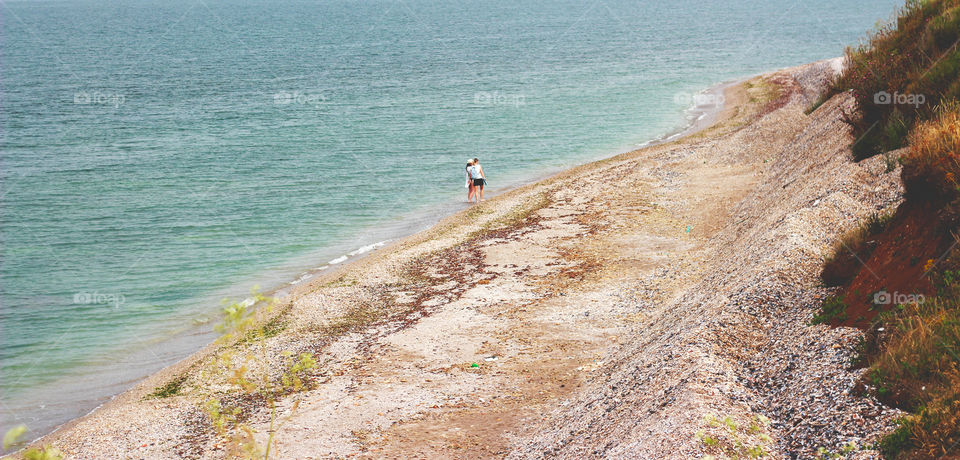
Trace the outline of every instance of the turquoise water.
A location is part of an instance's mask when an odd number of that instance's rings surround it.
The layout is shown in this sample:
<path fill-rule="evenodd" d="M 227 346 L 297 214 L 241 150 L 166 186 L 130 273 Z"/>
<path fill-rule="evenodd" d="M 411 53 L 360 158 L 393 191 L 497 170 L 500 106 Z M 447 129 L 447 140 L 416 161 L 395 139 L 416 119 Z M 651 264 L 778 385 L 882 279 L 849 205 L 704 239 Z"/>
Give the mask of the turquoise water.
<path fill-rule="evenodd" d="M 27 422 L 34 436 L 85 412 L 153 371 L 180 358 L 210 340 L 209 323 L 222 297 L 242 297 L 253 285 L 275 289 L 362 246 L 408 234 L 464 206 L 463 167 L 467 158 L 480 156 L 493 191 L 631 148 L 688 124 L 688 96 L 719 82 L 838 55 L 900 3 L 892 0 L 726 1 L 392 1 L 9 0 L 1 2 L 0 99 L 0 242 L 0 384 L 3 428 Z"/>

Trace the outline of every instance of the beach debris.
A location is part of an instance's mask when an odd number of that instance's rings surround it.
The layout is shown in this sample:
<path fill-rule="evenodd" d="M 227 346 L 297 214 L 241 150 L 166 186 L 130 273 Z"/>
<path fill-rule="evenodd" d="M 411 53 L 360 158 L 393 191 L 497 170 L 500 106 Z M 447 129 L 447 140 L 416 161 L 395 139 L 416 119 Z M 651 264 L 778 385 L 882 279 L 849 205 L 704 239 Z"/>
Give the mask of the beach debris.
<path fill-rule="evenodd" d="M 478 368 L 480 367 L 478 363 L 472 363 L 471 366 L 471 368 Z"/>
<path fill-rule="evenodd" d="M 486 357 L 485 356 L 484 361 L 490 362 L 495 361 L 499 358 L 497 356 L 493 355 Z"/>

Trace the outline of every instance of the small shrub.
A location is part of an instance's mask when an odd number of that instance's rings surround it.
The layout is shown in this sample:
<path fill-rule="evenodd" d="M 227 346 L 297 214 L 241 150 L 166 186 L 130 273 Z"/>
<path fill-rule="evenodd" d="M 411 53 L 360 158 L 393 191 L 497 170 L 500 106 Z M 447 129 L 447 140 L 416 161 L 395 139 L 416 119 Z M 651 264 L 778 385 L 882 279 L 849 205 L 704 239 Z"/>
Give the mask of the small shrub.
<path fill-rule="evenodd" d="M 847 306 L 844 300 L 843 296 L 828 296 L 821 305 L 821 311 L 814 316 L 809 324 L 821 324 L 826 323 L 841 322 L 847 320 Z"/>
<path fill-rule="evenodd" d="M 902 452 L 909 450 L 913 447 L 913 442 L 911 432 L 911 428 L 912 424 L 908 418 L 902 418 L 897 421 L 898 426 L 894 431 L 881 438 L 877 446 L 879 451 L 887 458 L 894 459 Z"/>
<path fill-rule="evenodd" d="M 890 113 L 884 126 L 883 133 L 883 138 L 880 144 L 880 150 L 883 152 L 889 152 L 903 147 L 906 143 L 908 134 L 910 127 L 904 114 L 899 108 L 894 108 Z"/>
<path fill-rule="evenodd" d="M 271 326 L 273 320 L 264 325 L 258 324 L 253 314 L 248 309 L 249 303 L 229 303 L 223 308 L 224 320 L 216 329 L 223 334 L 217 341 L 226 346 L 207 366 L 205 375 L 213 380 L 225 382 L 232 389 L 227 393 L 207 394 L 200 405 L 209 418 L 215 434 L 227 444 L 229 458 L 269 459 L 275 433 L 293 415 L 300 403 L 296 400 L 289 411 L 289 416 L 282 418 L 278 416 L 278 403 L 282 397 L 308 389 L 310 376 L 318 364 L 311 353 L 294 354 L 288 351 L 280 352 L 283 359 L 280 375 L 276 376 L 269 370 L 277 364 L 271 358 L 271 351 L 266 341 L 279 326 Z M 251 412 L 260 406 L 269 409 L 270 419 L 267 437 L 262 445 L 257 442 L 254 429 L 245 422 Z M 271 302 L 267 309 L 272 309 L 273 300 L 254 294 L 254 300 Z M 242 348 L 246 353 L 237 353 Z"/>

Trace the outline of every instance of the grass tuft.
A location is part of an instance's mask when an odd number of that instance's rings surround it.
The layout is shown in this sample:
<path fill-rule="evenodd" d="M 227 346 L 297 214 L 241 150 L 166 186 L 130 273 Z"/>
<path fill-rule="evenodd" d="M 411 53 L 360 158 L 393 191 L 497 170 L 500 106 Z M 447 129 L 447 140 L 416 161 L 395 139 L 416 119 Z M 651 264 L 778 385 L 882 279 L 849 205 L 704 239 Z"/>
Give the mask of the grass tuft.
<path fill-rule="evenodd" d="M 828 296 L 821 305 L 821 311 L 812 318 L 809 324 L 818 324 L 840 322 L 847 320 L 847 305 L 844 301 L 843 296 Z"/>

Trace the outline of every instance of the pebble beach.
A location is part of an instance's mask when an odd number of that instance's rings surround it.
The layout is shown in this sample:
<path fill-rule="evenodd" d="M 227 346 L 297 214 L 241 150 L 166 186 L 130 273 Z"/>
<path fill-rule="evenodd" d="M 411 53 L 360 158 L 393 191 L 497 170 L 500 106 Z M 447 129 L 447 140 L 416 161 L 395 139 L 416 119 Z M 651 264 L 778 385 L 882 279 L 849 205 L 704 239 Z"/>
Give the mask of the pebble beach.
<path fill-rule="evenodd" d="M 872 443 L 891 429 L 898 414 L 856 389 L 863 370 L 852 365 L 861 330 L 809 324 L 827 292 L 818 281 L 822 260 L 842 232 L 866 216 L 898 206 L 903 196 L 898 167 L 890 170 L 881 155 L 856 164 L 849 159 L 851 136 L 840 115 L 853 99 L 842 93 L 806 113 L 842 64 L 834 59 L 768 73 L 725 87 L 723 108 L 709 119 L 712 124 L 682 137 L 575 168 L 501 194 L 325 275 L 301 283 L 256 315 L 274 331 L 260 346 L 251 374 L 277 378 L 288 356 L 310 353 L 317 362 L 303 388 L 280 397 L 274 413 L 257 398 L 239 400 L 243 418 L 260 444 L 269 440 L 274 458 L 691 458 L 731 456 L 733 446 L 761 449 L 772 458 L 806 458 L 825 452 L 842 452 L 850 458 L 876 458 Z M 35 442 L 57 447 L 71 458 L 227 458 L 230 452 L 201 406 L 212 395 L 228 399 L 235 391 L 226 380 L 206 371 L 217 356 L 253 354 L 254 344 L 236 341 L 215 344 L 152 376 L 93 412 Z M 157 396 L 172 381 L 177 391 Z"/>

